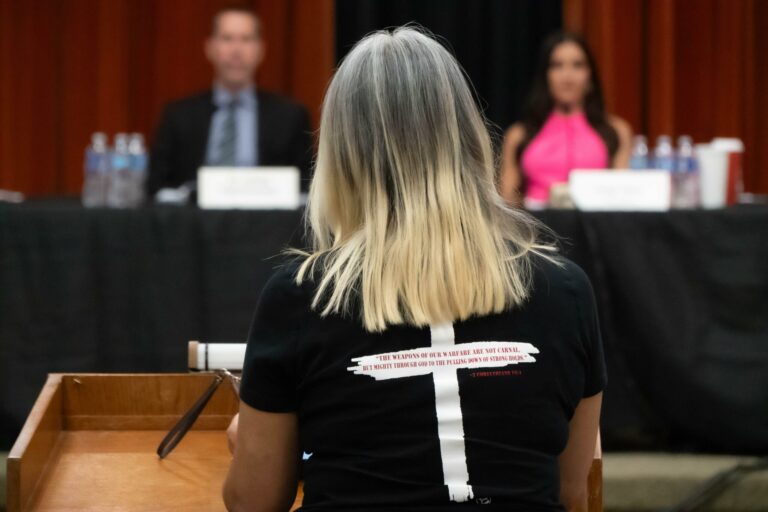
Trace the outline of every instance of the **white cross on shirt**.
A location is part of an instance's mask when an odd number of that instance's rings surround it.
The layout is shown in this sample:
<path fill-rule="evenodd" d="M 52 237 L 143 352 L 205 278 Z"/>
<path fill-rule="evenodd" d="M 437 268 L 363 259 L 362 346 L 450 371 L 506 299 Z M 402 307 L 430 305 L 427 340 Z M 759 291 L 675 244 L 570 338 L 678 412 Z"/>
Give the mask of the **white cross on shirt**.
<path fill-rule="evenodd" d="M 358 375 L 366 375 L 379 380 L 385 380 L 432 374 L 435 390 L 435 406 L 444 480 L 451 500 L 459 503 L 473 498 L 472 487 L 469 483 L 465 446 L 465 440 L 457 371 L 461 368 L 489 368 L 536 361 L 530 354 L 536 354 L 540 351 L 530 343 L 495 341 L 484 341 L 456 344 L 453 324 L 430 325 L 431 346 L 427 347 L 360 357 L 351 360 L 358 365 L 347 368 Z"/>

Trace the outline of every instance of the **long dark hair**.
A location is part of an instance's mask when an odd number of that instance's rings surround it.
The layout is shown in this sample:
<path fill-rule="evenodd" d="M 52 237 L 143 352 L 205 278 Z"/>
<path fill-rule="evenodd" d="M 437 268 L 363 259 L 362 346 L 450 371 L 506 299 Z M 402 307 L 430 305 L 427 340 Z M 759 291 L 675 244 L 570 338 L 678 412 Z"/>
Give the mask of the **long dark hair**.
<path fill-rule="evenodd" d="M 567 32 L 560 32 L 547 37 L 541 49 L 531 89 L 523 113 L 522 123 L 525 133 L 522 143 L 518 146 L 515 157 L 519 165 L 524 150 L 540 130 L 555 106 L 548 84 L 548 72 L 552 55 L 556 47 L 567 42 L 572 42 L 579 46 L 585 55 L 590 71 L 591 85 L 584 99 L 583 110 L 588 121 L 604 142 L 608 151 L 610 161 L 612 161 L 618 149 L 619 143 L 618 134 L 608 121 L 605 109 L 600 78 L 594 57 L 586 42 L 580 35 Z"/>

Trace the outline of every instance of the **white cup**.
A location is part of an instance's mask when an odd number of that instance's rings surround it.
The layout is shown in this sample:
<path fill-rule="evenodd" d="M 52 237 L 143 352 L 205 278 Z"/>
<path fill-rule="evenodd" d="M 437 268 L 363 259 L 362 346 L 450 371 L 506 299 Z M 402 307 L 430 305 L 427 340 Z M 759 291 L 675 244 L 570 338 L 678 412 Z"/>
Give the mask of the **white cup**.
<path fill-rule="evenodd" d="M 720 149 L 716 149 L 709 144 L 696 144 L 696 151 L 700 174 L 700 182 L 701 204 L 703 208 L 712 209 L 721 208 L 725 207 L 726 202 L 728 167 L 728 152 Z"/>

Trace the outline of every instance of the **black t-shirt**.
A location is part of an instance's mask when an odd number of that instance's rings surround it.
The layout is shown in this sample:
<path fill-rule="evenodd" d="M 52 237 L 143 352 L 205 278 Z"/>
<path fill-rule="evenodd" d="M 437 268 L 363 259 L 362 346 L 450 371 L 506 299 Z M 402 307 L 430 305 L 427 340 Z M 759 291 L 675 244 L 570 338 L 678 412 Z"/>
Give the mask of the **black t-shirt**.
<path fill-rule="evenodd" d="M 263 289 L 248 339 L 240 398 L 254 409 L 297 413 L 301 448 L 310 455 L 304 466 L 304 510 L 407 510 L 430 511 L 483 508 L 534 511 L 564 510 L 559 502 L 559 471 L 557 458 L 567 444 L 569 421 L 581 399 L 599 393 L 606 384 L 606 371 L 593 294 L 589 280 L 580 268 L 565 259 L 561 267 L 536 256 L 532 295 L 522 306 L 500 313 L 448 324 L 425 327 L 394 326 L 381 333 L 366 332 L 357 317 L 333 315 L 324 318 L 310 308 L 315 286 L 309 281 L 298 287 L 293 280 L 298 264 L 290 263 L 278 270 Z"/>

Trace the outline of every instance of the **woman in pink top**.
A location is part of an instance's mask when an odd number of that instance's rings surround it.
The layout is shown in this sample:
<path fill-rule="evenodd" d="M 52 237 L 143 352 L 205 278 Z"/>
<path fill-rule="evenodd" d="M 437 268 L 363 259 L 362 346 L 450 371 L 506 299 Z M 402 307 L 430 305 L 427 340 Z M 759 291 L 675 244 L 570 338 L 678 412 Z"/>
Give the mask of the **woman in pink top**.
<path fill-rule="evenodd" d="M 550 37 L 544 44 L 523 120 L 507 130 L 504 140 L 500 181 L 501 195 L 512 204 L 519 204 L 522 196 L 528 208 L 540 208 L 547 205 L 552 184 L 567 182 L 570 171 L 577 168 L 627 168 L 631 150 L 632 130 L 625 121 L 605 112 L 599 76 L 593 56 L 582 38 L 573 34 L 561 33 Z"/>

